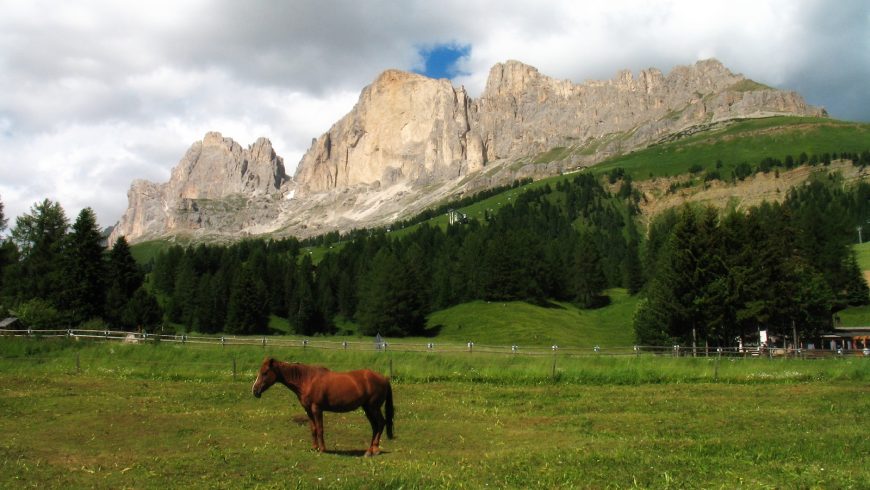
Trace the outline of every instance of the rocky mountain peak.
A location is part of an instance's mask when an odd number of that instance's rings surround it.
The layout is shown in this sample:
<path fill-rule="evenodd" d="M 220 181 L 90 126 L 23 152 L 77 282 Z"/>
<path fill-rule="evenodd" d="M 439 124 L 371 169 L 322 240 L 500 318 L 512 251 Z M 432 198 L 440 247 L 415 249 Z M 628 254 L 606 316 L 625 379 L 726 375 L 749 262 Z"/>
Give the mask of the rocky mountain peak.
<path fill-rule="evenodd" d="M 542 76 L 536 68 L 515 60 L 509 60 L 495 65 L 490 69 L 483 98 L 520 94 L 526 91 L 529 85 L 539 82 Z"/>
<path fill-rule="evenodd" d="M 652 67 L 636 75 L 626 69 L 609 80 L 579 83 L 547 77 L 531 66 L 512 60 L 492 66 L 483 94 L 476 100 L 446 79 L 437 80 L 398 70 L 386 70 L 362 91 L 354 108 L 315 140 L 299 163 L 292 181 L 285 173 L 283 162 L 265 137 L 246 148 L 214 131 L 206 134 L 202 140 L 193 144 L 175 168 L 168 184 L 135 181 L 128 194 L 131 204 L 112 236 L 125 235 L 132 240 L 175 233 L 211 233 L 234 236 L 275 231 L 299 236 L 389 223 L 452 196 L 510 182 L 518 178 L 539 178 L 594 164 L 614 155 L 641 148 L 674 134 L 731 119 L 785 114 L 823 116 L 824 110 L 807 105 L 798 94 L 771 89 L 731 72 L 719 61 L 712 59 L 673 68 L 667 75 Z M 539 158 L 555 149 L 557 158 Z"/>
<path fill-rule="evenodd" d="M 119 236 L 125 235 L 130 239 L 153 234 L 154 230 L 177 228 L 179 210 L 190 210 L 192 203 L 198 200 L 219 200 L 235 195 L 249 196 L 270 195 L 282 192 L 289 179 L 286 174 L 282 158 L 275 153 L 270 140 L 262 137 L 246 148 L 218 132 L 207 132 L 201 141 L 194 142 L 172 171 L 170 181 L 161 185 L 141 180 L 134 181 L 128 194 L 130 205 L 109 238 L 111 244 Z"/>

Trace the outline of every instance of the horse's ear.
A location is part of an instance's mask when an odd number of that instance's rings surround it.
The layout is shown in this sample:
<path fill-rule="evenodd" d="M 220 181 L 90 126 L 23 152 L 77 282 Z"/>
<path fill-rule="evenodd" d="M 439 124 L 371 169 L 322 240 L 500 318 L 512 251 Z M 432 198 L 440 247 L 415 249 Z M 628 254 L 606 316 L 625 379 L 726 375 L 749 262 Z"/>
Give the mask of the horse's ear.
<path fill-rule="evenodd" d="M 268 359 L 268 363 L 270 368 L 273 367 L 273 366 L 275 362 L 274 358 L 270 357 Z"/>

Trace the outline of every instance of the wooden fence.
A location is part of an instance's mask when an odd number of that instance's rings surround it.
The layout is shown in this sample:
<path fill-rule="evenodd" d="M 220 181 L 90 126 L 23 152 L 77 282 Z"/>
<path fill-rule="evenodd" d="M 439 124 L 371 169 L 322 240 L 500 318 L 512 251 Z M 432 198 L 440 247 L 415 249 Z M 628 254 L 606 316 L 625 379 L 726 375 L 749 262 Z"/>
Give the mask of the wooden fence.
<path fill-rule="evenodd" d="M 134 343 L 150 343 L 165 342 L 181 344 L 204 344 L 228 346 L 242 346 L 281 347 L 339 350 L 450 353 L 479 353 L 532 356 L 638 356 L 644 354 L 673 357 L 785 357 L 808 358 L 839 356 L 870 355 L 870 350 L 783 348 L 760 349 L 753 347 L 659 346 L 648 346 L 606 347 L 602 346 L 582 347 L 553 345 L 549 346 L 525 346 L 517 344 L 508 346 L 478 344 L 474 342 L 460 343 L 451 342 L 384 340 L 367 339 L 341 340 L 329 340 L 318 338 L 296 338 L 280 336 L 215 336 L 176 334 L 171 335 L 109 330 L 57 329 L 0 329 L 0 336 L 85 339 Z"/>

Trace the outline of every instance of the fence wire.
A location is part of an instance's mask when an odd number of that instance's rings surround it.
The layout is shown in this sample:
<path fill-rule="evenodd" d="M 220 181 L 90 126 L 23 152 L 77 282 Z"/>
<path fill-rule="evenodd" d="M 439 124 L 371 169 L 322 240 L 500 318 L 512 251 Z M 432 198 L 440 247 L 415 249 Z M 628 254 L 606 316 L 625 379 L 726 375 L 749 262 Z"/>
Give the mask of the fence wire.
<path fill-rule="evenodd" d="M 870 355 L 867 349 L 811 349 L 787 347 L 773 348 L 744 347 L 672 346 L 647 346 L 607 347 L 597 346 L 584 348 L 571 346 L 522 346 L 517 344 L 508 346 L 478 344 L 473 342 L 461 343 L 451 343 L 360 340 L 330 340 L 315 338 L 295 338 L 260 336 L 217 336 L 174 334 L 156 334 L 115 330 L 51 329 L 0 329 L 0 336 L 40 338 L 57 338 L 86 339 L 121 342 L 135 344 L 160 342 L 195 345 L 246 346 L 356 351 L 371 351 L 421 353 L 473 353 L 527 356 L 638 356 L 642 354 L 676 357 L 782 357 L 811 358 L 858 355 Z"/>

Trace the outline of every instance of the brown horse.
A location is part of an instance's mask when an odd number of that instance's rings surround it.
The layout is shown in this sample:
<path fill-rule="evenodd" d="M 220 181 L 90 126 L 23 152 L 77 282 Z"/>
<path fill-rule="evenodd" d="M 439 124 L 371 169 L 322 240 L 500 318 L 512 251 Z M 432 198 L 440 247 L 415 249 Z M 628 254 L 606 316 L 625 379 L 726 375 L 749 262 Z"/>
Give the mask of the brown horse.
<path fill-rule="evenodd" d="M 314 449 L 321 452 L 326 451 L 323 434 L 323 411 L 346 412 L 362 407 L 372 427 L 372 440 L 364 456 L 372 456 L 380 453 L 379 445 L 382 432 L 386 428 L 388 438 L 393 439 L 393 421 L 394 411 L 391 386 L 389 380 L 380 374 L 367 369 L 347 372 L 333 372 L 324 367 L 306 365 L 298 363 L 286 363 L 267 357 L 259 368 L 258 375 L 252 387 L 252 394 L 258 399 L 263 392 L 276 382 L 283 384 L 296 394 L 309 419 Z M 381 406 L 385 404 L 385 418 L 381 411 Z"/>

